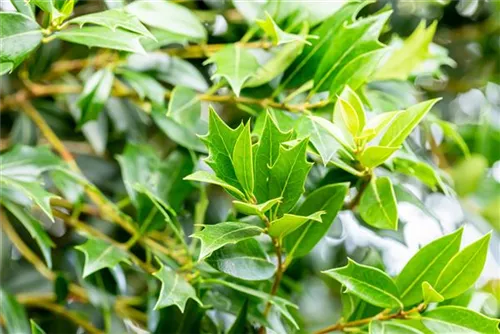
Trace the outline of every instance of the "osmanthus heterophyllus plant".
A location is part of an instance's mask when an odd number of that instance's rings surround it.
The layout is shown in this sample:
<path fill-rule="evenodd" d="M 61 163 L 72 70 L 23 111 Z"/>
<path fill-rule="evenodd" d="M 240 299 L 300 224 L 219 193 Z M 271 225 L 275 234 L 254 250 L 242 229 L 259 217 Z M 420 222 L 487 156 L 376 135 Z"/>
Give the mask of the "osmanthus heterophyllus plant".
<path fill-rule="evenodd" d="M 432 42 L 440 22 L 417 21 L 407 38 L 399 37 L 389 20 L 399 14 L 388 5 L 359 1 L 315 2 L 232 2 L 111 1 L 95 2 L 13 0 L 0 11 L 0 54 L 1 92 L 0 219 L 6 247 L 12 246 L 11 258 L 2 257 L 1 324 L 10 333 L 78 332 L 99 333 L 262 333 L 329 332 L 333 331 L 383 333 L 498 333 L 498 322 L 486 308 L 469 303 L 486 261 L 490 239 L 498 243 L 498 236 L 483 229 L 483 236 L 462 241 L 463 228 L 442 224 L 445 232 L 426 240 L 400 271 L 389 270 L 387 263 L 375 259 L 384 246 L 372 248 L 372 253 L 353 251 L 346 239 L 331 240 L 337 228 L 349 229 L 341 215 L 349 215 L 380 240 L 404 244 L 401 203 L 409 203 L 440 223 L 423 198 L 433 195 L 452 200 L 464 185 L 454 185 L 447 171 L 434 163 L 470 156 L 469 148 L 453 124 L 439 118 L 439 92 L 427 92 L 416 82 L 423 79 L 446 81 L 444 66 L 456 66 L 445 48 Z M 336 307 L 332 310 L 304 303 L 304 295 L 317 291 Z M 336 260 L 317 266 L 318 249 L 333 248 Z M 454 145 L 454 151 L 442 152 L 443 143 Z M 438 129 L 444 138 L 435 140 Z M 19 278 L 30 282 L 28 289 Z"/>

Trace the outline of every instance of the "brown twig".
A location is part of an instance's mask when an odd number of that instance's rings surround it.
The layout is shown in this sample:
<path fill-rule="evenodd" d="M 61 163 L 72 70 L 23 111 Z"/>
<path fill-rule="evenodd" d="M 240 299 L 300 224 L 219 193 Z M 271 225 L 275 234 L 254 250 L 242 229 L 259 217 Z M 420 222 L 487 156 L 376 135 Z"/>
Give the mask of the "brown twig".
<path fill-rule="evenodd" d="M 361 183 L 357 192 L 354 198 L 343 206 L 344 211 L 345 210 L 352 210 L 358 205 L 363 194 L 369 184 L 371 180 L 371 174 L 369 174 L 366 178 L 361 180 Z"/>

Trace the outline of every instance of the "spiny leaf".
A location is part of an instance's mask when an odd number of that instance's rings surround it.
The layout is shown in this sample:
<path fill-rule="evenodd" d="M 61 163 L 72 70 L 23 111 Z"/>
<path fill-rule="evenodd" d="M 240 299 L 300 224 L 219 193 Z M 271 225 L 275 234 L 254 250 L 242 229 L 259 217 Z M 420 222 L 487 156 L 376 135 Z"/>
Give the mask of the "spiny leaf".
<path fill-rule="evenodd" d="M 398 222 L 398 214 L 396 200 L 391 180 L 387 177 L 375 178 L 372 179 L 361 197 L 359 208 L 360 215 L 368 224 L 378 228 L 397 230 Z"/>
<path fill-rule="evenodd" d="M 220 179 L 216 176 L 212 174 L 205 171 L 198 171 L 185 177 L 184 180 L 204 182 L 214 184 L 220 186 L 228 191 L 232 194 L 241 199 L 245 199 L 246 197 L 240 190 L 233 186 Z"/>
<path fill-rule="evenodd" d="M 298 35 L 285 32 L 277 25 L 270 14 L 266 12 L 266 20 L 257 20 L 256 22 L 272 40 L 274 45 L 279 45 L 297 41 L 308 44 L 312 44 L 307 41 L 305 37 Z"/>
<path fill-rule="evenodd" d="M 232 158 L 236 176 L 242 188 L 247 195 L 247 198 L 253 198 L 254 182 L 254 167 L 250 127 L 250 123 L 247 123 L 238 137 L 235 143 Z"/>
<path fill-rule="evenodd" d="M 242 213 L 249 215 L 259 215 L 259 216 L 265 213 L 270 210 L 273 206 L 279 203 L 281 203 L 281 198 L 275 198 L 260 204 L 252 204 L 244 202 L 238 201 L 233 201 L 233 203 L 236 209 L 237 210 Z"/>
<path fill-rule="evenodd" d="M 82 276 L 84 278 L 104 268 L 112 268 L 121 262 L 130 263 L 127 253 L 115 246 L 98 239 L 88 239 L 84 244 L 74 247 L 78 250 L 85 254 L 85 263 Z"/>

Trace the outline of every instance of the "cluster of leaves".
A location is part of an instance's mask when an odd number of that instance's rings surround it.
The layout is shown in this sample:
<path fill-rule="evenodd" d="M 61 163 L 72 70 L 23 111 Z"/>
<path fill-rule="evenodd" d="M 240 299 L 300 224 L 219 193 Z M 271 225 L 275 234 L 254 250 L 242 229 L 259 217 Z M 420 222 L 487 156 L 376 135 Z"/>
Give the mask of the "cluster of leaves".
<path fill-rule="evenodd" d="M 355 253 L 336 252 L 337 259 L 318 269 L 308 255 L 332 240 L 329 234 L 346 221 L 338 217 L 348 213 L 366 229 L 402 240 L 401 203 L 409 203 L 433 219 L 439 220 L 407 184 L 418 185 L 423 193 L 466 200 L 485 173 L 470 174 L 470 170 L 486 169 L 489 163 L 472 155 L 455 125 L 439 118 L 435 111 L 439 99 L 406 94 L 405 86 L 416 90 L 418 79 L 446 80 L 444 66 L 457 66 L 444 48 L 432 43 L 439 23 L 421 21 L 406 39 L 389 32 L 392 8 L 363 1 L 341 1 L 325 4 L 302 2 L 234 2 L 234 8 L 213 5 L 212 11 L 167 1 L 104 2 L 108 9 L 96 12 L 94 7 L 71 0 L 11 0 L 14 11 L 0 12 L 0 73 L 8 88 L 2 91 L 2 128 L 7 130 L 9 144 L 0 157 L 0 220 L 10 246 L 30 263 L 26 266 L 51 281 L 53 291 L 28 297 L 12 283 L 20 274 L 2 270 L 7 284 L 0 292 L 2 324 L 11 333 L 43 333 L 57 330 L 36 308 L 46 309 L 91 333 L 111 332 L 199 333 L 296 332 L 320 326 L 303 314 L 322 311 L 299 308 L 298 297 L 309 283 L 302 275 L 314 275 L 331 285 L 342 306 L 340 320 L 317 333 L 339 330 L 375 333 L 498 333 L 500 321 L 460 304 L 483 273 L 491 238 L 495 247 L 499 237 L 488 233 L 461 249 L 463 228 L 446 229 L 448 233 L 417 250 L 398 275 L 385 270 L 383 263 Z M 451 170 L 441 169 L 442 148 L 435 138 L 435 128 L 440 130 L 447 144 L 466 159 Z M 221 44 L 210 43 L 220 39 L 220 19 L 229 26 Z M 495 215 L 495 203 L 479 213 L 488 219 Z M 37 145 L 42 137 L 51 146 Z M 66 232 L 55 235 L 57 226 Z M 237 30 L 245 25 L 243 37 Z"/>

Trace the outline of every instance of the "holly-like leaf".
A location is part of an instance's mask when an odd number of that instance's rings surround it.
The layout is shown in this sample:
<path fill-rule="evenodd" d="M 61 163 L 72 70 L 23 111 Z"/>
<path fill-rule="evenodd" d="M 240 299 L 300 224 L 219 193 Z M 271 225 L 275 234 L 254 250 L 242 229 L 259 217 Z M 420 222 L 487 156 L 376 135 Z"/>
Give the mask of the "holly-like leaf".
<path fill-rule="evenodd" d="M 10 72 L 29 56 L 32 51 L 39 45 L 42 39 L 42 34 L 40 26 L 34 20 L 27 16 L 20 13 L 4 12 L 0 12 L 0 20 L 2 23 L 0 26 L 0 43 L 2 46 L 0 49 L 0 73 L 3 74 Z"/>
<path fill-rule="evenodd" d="M 441 272 L 434 285 L 435 290 L 446 299 L 449 299 L 458 296 L 471 287 L 478 278 L 482 271 L 485 263 L 491 233 L 488 234 L 466 247 L 458 253 L 452 258 Z"/>
<path fill-rule="evenodd" d="M 194 288 L 181 276 L 171 269 L 163 265 L 162 265 L 159 271 L 153 274 L 156 278 L 160 280 L 162 284 L 159 297 L 154 307 L 155 310 L 174 305 L 178 307 L 183 314 L 188 299 L 192 299 L 202 306 L 204 306 L 197 296 Z"/>
<path fill-rule="evenodd" d="M 141 35 L 117 28 L 114 31 L 106 27 L 96 26 L 84 26 L 86 27 L 79 28 L 65 29 L 54 34 L 55 37 L 68 42 L 85 45 L 89 47 L 96 47 L 119 50 L 135 53 L 146 53 L 140 42 Z"/>
<path fill-rule="evenodd" d="M 154 37 L 142 23 L 138 19 L 135 15 L 128 13 L 123 9 L 110 9 L 110 10 L 79 16 L 68 21 L 69 24 L 77 24 L 81 27 L 87 24 L 93 24 L 106 27 L 114 31 L 118 28 L 121 28 L 128 31 L 136 33 L 149 38 L 154 39 Z"/>
<path fill-rule="evenodd" d="M 88 239 L 84 244 L 76 246 L 75 248 L 85 254 L 85 262 L 82 277 L 84 278 L 104 268 L 109 268 L 111 269 L 121 262 L 130 263 L 127 253 L 123 250 L 113 245 L 98 239 Z"/>
<path fill-rule="evenodd" d="M 292 135 L 292 131 L 282 132 L 271 116 L 269 112 L 266 112 L 263 128 L 257 148 L 255 150 L 255 185 L 254 193 L 259 203 L 266 201 L 272 198 L 269 193 L 270 192 L 269 183 L 270 171 L 277 159 L 280 151 L 281 144 L 291 139 Z"/>
<path fill-rule="evenodd" d="M 233 201 L 236 210 L 247 215 L 257 215 L 261 216 L 262 215 L 268 211 L 275 205 L 279 203 L 281 203 L 281 198 L 276 198 L 265 202 L 261 204 L 252 204 L 244 202 L 238 201 Z"/>
<path fill-rule="evenodd" d="M 126 11 L 138 17 L 140 21 L 149 26 L 161 29 L 185 37 L 190 41 L 199 42 L 206 40 L 207 34 L 205 29 L 197 16 L 192 13 L 188 8 L 169 1 L 150 1 L 142 0 L 140 1 L 135 1 L 125 7 Z"/>
<path fill-rule="evenodd" d="M 378 306 L 391 309 L 396 308 L 403 308 L 402 302 L 399 299 L 399 294 L 398 289 L 390 277 L 380 269 L 358 264 L 349 258 L 347 266 L 331 270 L 323 271 L 323 273 L 335 279 L 344 285 L 347 291 L 355 295 L 369 303 Z"/>
<path fill-rule="evenodd" d="M 243 190 L 247 194 L 247 198 L 252 198 L 254 187 L 254 167 L 251 136 L 250 131 L 250 123 L 247 123 L 238 137 L 235 143 L 232 158 L 233 163 L 236 176 Z"/>
<path fill-rule="evenodd" d="M 395 281 L 401 294 L 401 299 L 406 306 L 412 305 L 417 303 L 423 299 L 421 287 L 424 281 L 434 286 L 438 277 L 443 269 L 448 263 L 451 258 L 459 251 L 463 229 L 460 229 L 455 232 L 435 240 L 422 248 L 411 258 L 398 276 Z"/>
<path fill-rule="evenodd" d="M 480 333 L 489 334 L 500 333 L 499 327 L 500 323 L 500 320 L 487 317 L 481 314 L 463 307 L 455 306 L 443 306 L 424 313 L 422 317 L 422 320 L 425 326 L 435 333 Z"/>
<path fill-rule="evenodd" d="M 276 270 L 276 266 L 268 260 L 267 255 L 258 241 L 254 239 L 247 239 L 232 245 L 227 245 L 214 251 L 211 256 L 206 259 L 206 262 L 216 269 L 229 275 L 240 279 L 253 281 L 258 280 L 265 280 L 272 277 Z"/>
<path fill-rule="evenodd" d="M 30 327 L 27 316 L 26 311 L 22 305 L 11 295 L 2 289 L 0 289 L 0 307 L 2 311 L 2 317 L 4 321 L 5 327 L 9 333 L 30 333 Z"/>
<path fill-rule="evenodd" d="M 79 124 L 81 125 L 89 121 L 96 120 L 103 108 L 110 95 L 114 77 L 113 72 L 107 69 L 103 69 L 94 73 L 86 82 L 82 93 L 78 101 L 78 105 L 81 109 L 81 116 Z"/>
<path fill-rule="evenodd" d="M 391 180 L 387 177 L 377 178 L 373 177 L 360 199 L 359 208 L 360 215 L 366 223 L 377 228 L 397 230 L 398 222 L 398 214 L 395 194 L 394 191 Z"/>
<path fill-rule="evenodd" d="M 425 304 L 428 304 L 434 302 L 440 302 L 444 301 L 444 297 L 437 292 L 427 281 L 424 281 L 421 286 L 423 299 Z"/>
<path fill-rule="evenodd" d="M 325 214 L 325 211 L 318 211 L 307 216 L 302 216 L 290 214 L 285 214 L 281 217 L 271 222 L 268 233 L 273 237 L 277 238 L 282 239 L 287 235 L 291 233 L 309 221 L 313 221 L 318 223 L 322 223 L 321 215 Z"/>
<path fill-rule="evenodd" d="M 308 139 L 303 139 L 294 146 L 290 148 L 286 148 L 280 145 L 279 154 L 274 164 L 271 168 L 269 176 L 269 197 L 274 198 L 283 197 L 282 203 L 276 205 L 280 213 L 289 212 L 294 206 L 304 191 L 304 186 L 306 178 L 312 166 L 306 159 L 306 151 L 308 143 Z"/>
<path fill-rule="evenodd" d="M 266 34 L 266 35 L 270 37 L 273 42 L 273 44 L 277 45 L 286 44 L 291 42 L 298 41 L 303 43 L 310 44 L 303 35 L 302 36 L 285 32 L 277 25 L 270 14 L 266 12 L 266 16 L 265 20 L 257 20 L 256 22 Z"/>
<path fill-rule="evenodd" d="M 229 84 L 236 95 L 239 96 L 242 87 L 250 78 L 256 75 L 256 73 L 260 66 L 254 56 L 246 50 L 236 44 L 232 44 L 225 47 L 211 56 L 204 64 L 209 64 L 214 63 L 217 68 L 211 79 L 224 78 Z"/>
<path fill-rule="evenodd" d="M 288 252 L 287 257 L 301 257 L 307 255 L 328 231 L 338 212 L 342 207 L 346 195 L 349 187 L 347 183 L 331 184 L 320 188 L 312 192 L 301 205 L 297 212 L 298 215 L 305 216 L 323 210 L 327 213 L 321 216 L 321 223 L 309 222 L 300 227 L 285 238 L 284 245 Z"/>
<path fill-rule="evenodd" d="M 196 238 L 201 240 L 201 248 L 199 256 L 199 262 L 211 254 L 216 250 L 228 244 L 234 244 L 246 239 L 252 238 L 264 232 L 261 228 L 256 226 L 238 222 L 224 222 L 213 225 L 206 225 L 203 230 L 192 235 L 191 237 Z"/>
<path fill-rule="evenodd" d="M 220 186 L 225 189 L 233 195 L 241 199 L 245 199 L 247 197 L 240 190 L 227 183 L 213 174 L 209 173 L 205 171 L 198 171 L 185 177 L 184 180 L 195 181 L 203 182 L 213 184 Z"/>

